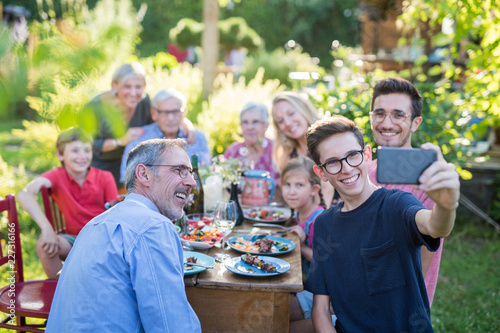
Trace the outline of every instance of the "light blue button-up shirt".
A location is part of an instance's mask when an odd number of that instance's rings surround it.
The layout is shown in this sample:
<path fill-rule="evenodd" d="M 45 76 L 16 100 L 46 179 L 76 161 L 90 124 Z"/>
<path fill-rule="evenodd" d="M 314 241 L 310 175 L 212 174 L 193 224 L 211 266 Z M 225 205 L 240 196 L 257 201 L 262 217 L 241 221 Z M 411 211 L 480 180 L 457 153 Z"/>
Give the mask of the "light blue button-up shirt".
<path fill-rule="evenodd" d="M 182 247 L 171 220 L 160 214 L 153 202 L 143 196 L 133 193 L 128 195 L 124 201 L 93 219 L 82 229 L 63 267 L 52 304 L 47 326 L 47 332 L 201 332 L 200 322 L 187 300 L 184 283 L 183 260 Z"/>
<path fill-rule="evenodd" d="M 158 124 L 156 122 L 142 127 L 144 130 L 144 134 L 139 139 L 131 141 L 125 148 L 122 158 L 120 170 L 120 182 L 124 182 L 124 177 L 126 168 L 126 164 L 130 151 L 141 142 L 151 139 L 163 138 L 165 137 Z M 198 154 L 198 160 L 201 165 L 210 163 L 211 155 L 205 135 L 200 130 L 195 130 L 196 141 L 188 147 L 187 153 L 190 157 L 195 154 Z M 179 131 L 178 138 L 182 138 L 187 139 L 181 128 Z"/>

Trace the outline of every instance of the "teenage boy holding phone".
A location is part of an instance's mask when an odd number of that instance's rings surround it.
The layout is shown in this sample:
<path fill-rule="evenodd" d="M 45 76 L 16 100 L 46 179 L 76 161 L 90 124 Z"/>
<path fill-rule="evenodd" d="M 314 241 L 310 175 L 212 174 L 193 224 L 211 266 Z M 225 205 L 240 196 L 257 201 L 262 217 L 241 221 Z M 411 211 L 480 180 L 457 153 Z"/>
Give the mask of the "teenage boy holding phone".
<path fill-rule="evenodd" d="M 422 113 L 423 103 L 422 98 L 416 87 L 409 81 L 399 78 L 386 78 L 378 82 L 374 87 L 372 96 L 370 118 L 371 127 L 374 140 L 379 147 L 411 148 L 411 136 L 419 127 L 422 121 Z M 431 252 L 423 245 L 421 252 L 422 271 L 424 278 L 430 306 L 432 305 L 438 278 L 443 243 L 441 239 L 441 244 L 437 252 Z M 373 160 L 368 167 L 368 176 L 373 183 L 389 189 L 398 189 L 411 193 L 428 209 L 434 208 L 434 202 L 427 196 L 425 192 L 415 188 L 409 184 L 382 184 L 377 181 L 377 160 Z"/>
<path fill-rule="evenodd" d="M 427 209 L 411 194 L 398 190 L 389 190 L 375 186 L 368 178 L 369 147 L 365 147 L 362 132 L 354 122 L 342 116 L 335 116 L 317 122 L 309 128 L 306 136 L 308 149 L 315 163 L 315 172 L 324 182 L 328 181 L 338 192 L 343 202 L 329 209 L 318 217 L 315 224 L 313 260 L 305 288 L 313 293 L 312 317 L 316 331 L 325 332 L 433 332 L 430 320 L 430 310 L 420 264 L 420 247 L 425 246 L 433 252 L 439 247 L 439 237 L 446 237 L 452 230 L 458 205 L 460 183 L 455 167 L 444 160 L 439 147 L 429 143 L 424 144 L 422 148 L 436 150 L 438 159 L 421 174 L 418 187 L 437 203 L 432 211 Z M 330 304 L 338 318 L 334 327 L 331 320 Z"/>

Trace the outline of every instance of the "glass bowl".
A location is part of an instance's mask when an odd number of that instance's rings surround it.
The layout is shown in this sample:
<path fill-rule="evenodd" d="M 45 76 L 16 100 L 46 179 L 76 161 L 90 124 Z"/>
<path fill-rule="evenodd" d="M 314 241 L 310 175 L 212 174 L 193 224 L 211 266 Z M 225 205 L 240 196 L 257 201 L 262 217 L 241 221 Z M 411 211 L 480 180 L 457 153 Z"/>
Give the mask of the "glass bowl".
<path fill-rule="evenodd" d="M 188 226 L 190 226 L 194 228 L 198 228 L 206 226 L 210 226 L 213 222 L 214 220 L 214 216 L 213 214 L 205 213 L 207 214 L 199 213 L 194 213 L 192 214 L 188 214 L 186 217 L 187 222 Z"/>

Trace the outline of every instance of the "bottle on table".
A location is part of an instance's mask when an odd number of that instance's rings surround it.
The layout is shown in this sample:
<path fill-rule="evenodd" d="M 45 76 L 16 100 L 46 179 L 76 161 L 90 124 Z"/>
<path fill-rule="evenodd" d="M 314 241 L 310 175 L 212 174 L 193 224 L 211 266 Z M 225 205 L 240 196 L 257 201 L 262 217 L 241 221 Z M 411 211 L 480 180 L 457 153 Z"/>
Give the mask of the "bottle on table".
<path fill-rule="evenodd" d="M 242 224 L 244 219 L 244 217 L 242 209 L 238 199 L 238 183 L 232 181 L 231 186 L 231 191 L 230 200 L 234 200 L 236 207 L 236 226 L 238 226 Z"/>
<path fill-rule="evenodd" d="M 191 193 L 186 204 L 184 208 L 186 214 L 200 213 L 203 214 L 204 212 L 204 192 L 202 182 L 199 174 L 198 165 L 198 155 L 193 155 L 191 159 L 193 170 L 197 177 L 196 181 L 196 185 L 191 189 Z"/>

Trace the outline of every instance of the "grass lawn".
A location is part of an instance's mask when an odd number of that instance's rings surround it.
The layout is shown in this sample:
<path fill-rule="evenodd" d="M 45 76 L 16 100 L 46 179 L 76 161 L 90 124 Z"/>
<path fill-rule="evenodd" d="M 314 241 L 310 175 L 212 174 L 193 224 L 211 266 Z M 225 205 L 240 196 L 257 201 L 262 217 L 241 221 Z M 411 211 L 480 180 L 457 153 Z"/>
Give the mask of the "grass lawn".
<path fill-rule="evenodd" d="M 495 230 L 492 226 L 483 221 L 473 222 L 459 217 L 452 233 L 444 242 L 440 272 L 436 293 L 431 311 L 433 326 L 436 332 L 500 332 L 500 232 Z"/>

